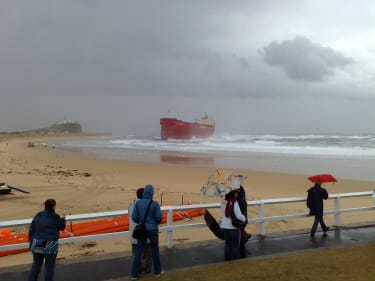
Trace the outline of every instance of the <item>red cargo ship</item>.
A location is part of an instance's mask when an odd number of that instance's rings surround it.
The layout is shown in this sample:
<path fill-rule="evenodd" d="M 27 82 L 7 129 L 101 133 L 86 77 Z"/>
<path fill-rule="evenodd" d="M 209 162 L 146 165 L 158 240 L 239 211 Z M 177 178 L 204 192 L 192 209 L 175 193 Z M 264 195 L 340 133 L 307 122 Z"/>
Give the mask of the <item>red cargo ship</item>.
<path fill-rule="evenodd" d="M 161 140 L 174 139 L 183 139 L 202 138 L 206 138 L 211 137 L 214 133 L 215 128 L 215 124 L 214 120 L 209 118 L 206 114 L 205 116 L 198 120 L 194 122 L 188 122 L 184 121 L 174 118 L 160 118 L 161 132 Z"/>

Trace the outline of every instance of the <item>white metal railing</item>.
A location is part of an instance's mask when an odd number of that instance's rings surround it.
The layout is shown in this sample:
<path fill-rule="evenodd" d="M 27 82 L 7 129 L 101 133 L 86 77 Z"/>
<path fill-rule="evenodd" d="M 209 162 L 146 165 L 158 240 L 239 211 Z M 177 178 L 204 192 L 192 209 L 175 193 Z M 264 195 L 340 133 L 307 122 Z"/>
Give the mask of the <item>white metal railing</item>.
<path fill-rule="evenodd" d="M 258 206 L 258 217 L 248 219 L 249 223 L 259 223 L 259 235 L 266 235 L 265 226 L 266 222 L 287 220 L 302 218 L 310 216 L 307 212 L 287 215 L 264 217 L 266 205 L 275 204 L 282 204 L 303 202 L 307 201 L 305 197 L 296 197 L 292 198 L 285 198 L 248 201 L 248 206 Z M 166 226 L 161 226 L 159 229 L 160 232 L 167 232 L 167 247 L 170 248 L 173 246 L 173 232 L 177 230 L 181 230 L 206 227 L 206 223 L 189 223 L 177 225 L 173 225 L 173 211 L 195 209 L 205 209 L 220 208 L 221 203 L 212 203 L 208 204 L 197 204 L 178 206 L 165 206 L 160 209 L 167 212 L 167 221 Z M 346 193 L 329 195 L 329 199 L 334 200 L 334 209 L 323 212 L 326 215 L 334 215 L 334 226 L 340 226 L 341 218 L 341 214 L 375 210 L 375 205 L 370 206 L 346 209 L 340 209 L 340 202 L 341 198 L 346 198 L 372 196 L 375 204 L 375 193 L 371 191 L 366 192 Z M 59 242 L 61 244 L 91 240 L 129 236 L 129 231 L 111 233 L 64 238 L 60 239 Z M 72 221 L 93 219 L 109 217 L 115 217 L 128 214 L 128 210 L 123 210 L 119 211 L 83 214 L 75 215 L 68 215 L 66 218 L 68 222 Z M 32 219 L 3 221 L 0 222 L 0 228 L 7 227 L 22 226 L 30 224 Z M 20 244 L 13 244 L 0 246 L 0 251 L 5 250 L 28 248 L 28 243 L 22 243 Z"/>

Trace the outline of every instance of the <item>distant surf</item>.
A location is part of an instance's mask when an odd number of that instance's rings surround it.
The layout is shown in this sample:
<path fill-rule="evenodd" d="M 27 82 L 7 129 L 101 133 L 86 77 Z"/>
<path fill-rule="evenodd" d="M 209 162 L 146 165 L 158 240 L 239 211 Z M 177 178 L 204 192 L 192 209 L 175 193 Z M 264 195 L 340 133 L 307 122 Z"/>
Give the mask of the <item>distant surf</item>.
<path fill-rule="evenodd" d="M 276 135 L 272 134 L 260 135 L 232 134 L 220 134 L 207 139 L 175 140 L 162 140 L 156 136 L 135 136 L 117 137 L 94 140 L 74 140 L 54 143 L 55 146 L 99 155 L 104 158 L 148 162 L 167 162 L 188 165 L 198 165 L 211 166 L 219 168 L 246 169 L 265 171 L 307 174 L 324 173 L 333 173 L 338 177 L 356 179 L 375 180 L 375 135 L 325 135 L 321 134 L 299 135 Z"/>
<path fill-rule="evenodd" d="M 147 137 L 130 136 L 104 140 L 67 141 L 63 145 L 68 147 L 113 148 L 122 148 L 140 150 L 151 150 L 202 153 L 250 153 L 280 154 L 293 155 L 325 156 L 365 158 L 375 158 L 375 135 L 354 135 L 350 136 L 330 135 L 234 135 L 224 134 L 205 139 L 177 140 L 162 140 L 158 137 L 151 136 Z"/>

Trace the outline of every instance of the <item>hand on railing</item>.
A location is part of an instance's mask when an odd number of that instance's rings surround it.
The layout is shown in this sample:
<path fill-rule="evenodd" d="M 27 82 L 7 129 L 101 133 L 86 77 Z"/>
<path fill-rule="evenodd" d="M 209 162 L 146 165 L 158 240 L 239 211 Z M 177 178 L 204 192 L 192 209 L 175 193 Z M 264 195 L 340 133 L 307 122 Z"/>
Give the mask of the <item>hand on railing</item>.
<path fill-rule="evenodd" d="M 63 232 L 67 234 L 71 237 L 75 236 L 74 235 L 73 233 L 65 230 Z"/>
<path fill-rule="evenodd" d="M 63 210 L 63 212 L 61 216 L 62 219 L 65 219 L 66 217 L 67 211 L 65 210 Z"/>

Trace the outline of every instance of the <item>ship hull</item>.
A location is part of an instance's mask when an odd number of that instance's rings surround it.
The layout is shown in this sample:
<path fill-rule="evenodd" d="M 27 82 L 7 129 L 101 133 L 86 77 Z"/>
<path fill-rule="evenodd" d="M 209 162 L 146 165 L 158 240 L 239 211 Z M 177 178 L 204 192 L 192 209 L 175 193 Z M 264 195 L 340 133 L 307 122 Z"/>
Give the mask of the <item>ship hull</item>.
<path fill-rule="evenodd" d="M 165 140 L 170 139 L 182 139 L 203 138 L 207 138 L 211 137 L 214 133 L 215 127 L 214 125 L 204 125 L 196 123 L 188 122 L 184 121 L 174 118 L 160 118 L 161 132 L 161 139 Z"/>

